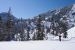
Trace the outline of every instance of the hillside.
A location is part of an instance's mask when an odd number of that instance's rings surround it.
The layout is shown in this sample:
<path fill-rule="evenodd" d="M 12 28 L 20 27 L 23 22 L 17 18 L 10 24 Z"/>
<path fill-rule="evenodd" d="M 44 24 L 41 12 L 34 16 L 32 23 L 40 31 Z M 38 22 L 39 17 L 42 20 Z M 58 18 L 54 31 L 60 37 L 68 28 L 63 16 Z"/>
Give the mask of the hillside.
<path fill-rule="evenodd" d="M 63 7 L 64 8 L 53 10 L 49 10 L 49 11 L 38 15 L 32 18 L 28 19 L 24 19 L 20 18 L 22 19 L 17 19 L 17 18 L 13 16 L 15 15 L 12 15 L 10 10 L 10 8 L 8 12 L 4 13 L 0 13 L 0 26 L 1 24 L 0 30 L 1 28 L 0 34 L 1 32 L 0 37 L 0 41 L 12 41 L 10 40 L 17 41 L 22 41 L 37 40 L 48 40 L 53 38 L 54 37 L 59 37 L 59 34 L 63 34 L 62 37 L 63 38 L 67 38 L 68 36 L 67 30 L 68 30 L 73 27 L 75 26 L 75 4 L 72 5 Z"/>

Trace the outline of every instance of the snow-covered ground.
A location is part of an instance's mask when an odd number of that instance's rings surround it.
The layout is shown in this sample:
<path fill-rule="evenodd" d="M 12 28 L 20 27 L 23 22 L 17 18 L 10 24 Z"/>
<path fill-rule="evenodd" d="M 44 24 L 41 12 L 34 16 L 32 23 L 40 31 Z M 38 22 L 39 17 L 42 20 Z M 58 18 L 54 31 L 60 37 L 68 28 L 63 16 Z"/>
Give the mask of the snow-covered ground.
<path fill-rule="evenodd" d="M 75 27 L 72 28 L 67 31 L 68 33 L 68 37 L 71 38 L 75 37 Z"/>
<path fill-rule="evenodd" d="M 58 41 L 31 41 L 19 42 L 15 42 L 11 41 L 13 42 L 0 42 L 0 50 L 75 50 L 75 41 L 60 41 L 62 42 Z"/>
<path fill-rule="evenodd" d="M 75 35 L 74 37 L 75 33 L 75 27 L 72 28 L 67 31 L 68 32 L 68 36 L 69 36 L 67 39 L 69 38 L 71 40 L 62 40 L 61 42 L 58 40 L 51 40 L 37 41 L 22 41 L 24 42 L 19 41 L 15 42 L 17 41 L 4 42 L 0 42 L 0 50 L 75 50 Z"/>

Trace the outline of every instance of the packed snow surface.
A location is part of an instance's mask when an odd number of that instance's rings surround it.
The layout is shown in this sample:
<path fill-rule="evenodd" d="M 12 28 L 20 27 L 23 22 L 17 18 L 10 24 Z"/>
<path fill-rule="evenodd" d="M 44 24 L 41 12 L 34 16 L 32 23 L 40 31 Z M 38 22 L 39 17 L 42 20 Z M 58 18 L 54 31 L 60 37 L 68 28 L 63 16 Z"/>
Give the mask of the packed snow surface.
<path fill-rule="evenodd" d="M 11 41 L 13 42 L 0 42 L 0 50 L 75 50 L 75 41 L 60 41 L 62 42 L 58 41 L 31 41 L 19 42 L 15 42 Z"/>

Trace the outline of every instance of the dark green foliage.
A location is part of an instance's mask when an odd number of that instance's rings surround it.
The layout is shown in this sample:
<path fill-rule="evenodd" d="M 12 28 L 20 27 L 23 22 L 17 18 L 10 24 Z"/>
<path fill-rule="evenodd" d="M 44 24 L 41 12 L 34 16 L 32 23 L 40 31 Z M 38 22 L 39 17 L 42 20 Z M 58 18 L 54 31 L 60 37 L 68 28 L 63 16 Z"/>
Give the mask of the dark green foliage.
<path fill-rule="evenodd" d="M 0 41 L 2 41 L 4 37 L 3 32 L 3 24 L 1 16 L 0 17 Z"/>
<path fill-rule="evenodd" d="M 14 38 L 14 29 L 13 31 L 14 27 L 14 23 L 12 17 L 11 15 L 10 17 L 10 12 L 8 12 L 8 19 L 6 23 L 6 30 L 5 34 L 8 34 L 6 35 L 9 42 L 11 40 Z"/>
<path fill-rule="evenodd" d="M 35 40 L 43 40 L 43 31 L 41 23 L 42 20 L 40 19 L 42 19 L 40 15 L 39 16 L 37 22 L 37 28 L 38 32 L 37 33 L 37 39 Z"/>

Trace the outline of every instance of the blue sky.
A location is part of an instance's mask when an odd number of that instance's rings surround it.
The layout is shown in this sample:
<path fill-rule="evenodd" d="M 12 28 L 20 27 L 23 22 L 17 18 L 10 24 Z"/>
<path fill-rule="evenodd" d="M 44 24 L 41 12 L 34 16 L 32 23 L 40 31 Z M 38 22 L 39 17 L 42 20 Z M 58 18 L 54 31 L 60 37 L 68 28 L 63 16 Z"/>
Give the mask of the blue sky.
<path fill-rule="evenodd" d="M 15 17 L 20 18 L 21 18 L 21 17 L 26 19 L 27 18 L 31 18 L 38 15 L 38 14 L 46 12 L 49 10 L 54 9 L 58 9 L 65 6 L 70 5 L 74 3 L 75 3 L 75 0 L 0 0 L 0 13 L 3 12 L 7 12 L 10 6 L 11 8 L 11 12 Z"/>

